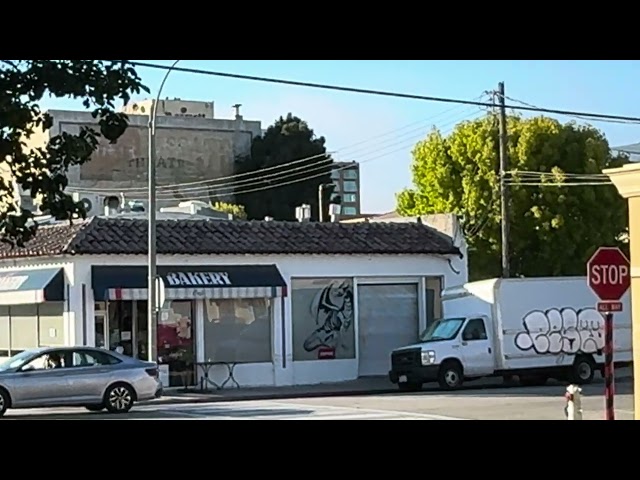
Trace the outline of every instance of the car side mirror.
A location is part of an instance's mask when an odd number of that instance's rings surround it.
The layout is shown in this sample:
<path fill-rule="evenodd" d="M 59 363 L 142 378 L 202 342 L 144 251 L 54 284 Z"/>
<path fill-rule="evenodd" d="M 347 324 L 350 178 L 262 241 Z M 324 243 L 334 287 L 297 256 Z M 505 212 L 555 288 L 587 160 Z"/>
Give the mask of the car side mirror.
<path fill-rule="evenodd" d="M 35 367 L 33 365 L 29 364 L 24 366 L 20 369 L 21 372 L 25 372 L 34 371 L 35 369 Z"/>

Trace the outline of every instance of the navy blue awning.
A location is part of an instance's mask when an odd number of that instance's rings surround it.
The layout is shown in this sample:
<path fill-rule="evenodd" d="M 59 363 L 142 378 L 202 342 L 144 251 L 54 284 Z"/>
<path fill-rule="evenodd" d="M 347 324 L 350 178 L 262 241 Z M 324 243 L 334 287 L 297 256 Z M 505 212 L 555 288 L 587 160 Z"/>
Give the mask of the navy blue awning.
<path fill-rule="evenodd" d="M 36 304 L 51 301 L 64 301 L 64 274 L 62 268 L 47 268 L 49 269 L 25 270 L 0 272 L 0 305 L 10 306 L 11 305 Z"/>
<path fill-rule="evenodd" d="M 200 266 L 158 266 L 159 288 L 162 292 L 160 297 L 168 300 L 206 298 L 270 298 L 286 296 L 286 283 L 276 265 L 246 265 Z M 92 266 L 92 284 L 96 300 L 146 300 L 148 296 L 147 266 Z"/>

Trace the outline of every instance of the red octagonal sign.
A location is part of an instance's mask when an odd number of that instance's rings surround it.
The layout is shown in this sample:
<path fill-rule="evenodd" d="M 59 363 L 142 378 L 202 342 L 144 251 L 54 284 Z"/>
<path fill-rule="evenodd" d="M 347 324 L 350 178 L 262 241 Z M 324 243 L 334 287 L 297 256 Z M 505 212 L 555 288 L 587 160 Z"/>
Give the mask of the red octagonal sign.
<path fill-rule="evenodd" d="M 615 247 L 600 247 L 589 260 L 587 264 L 587 275 L 588 283 L 590 287 L 602 301 L 619 301 L 630 287 L 630 263 L 621 250 Z"/>

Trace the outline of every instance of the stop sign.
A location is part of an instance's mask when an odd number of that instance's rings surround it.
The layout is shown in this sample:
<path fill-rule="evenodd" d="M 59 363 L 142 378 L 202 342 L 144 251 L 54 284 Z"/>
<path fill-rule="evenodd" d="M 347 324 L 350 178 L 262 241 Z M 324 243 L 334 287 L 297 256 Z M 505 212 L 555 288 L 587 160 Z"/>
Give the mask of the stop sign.
<path fill-rule="evenodd" d="M 587 264 L 587 275 L 588 283 L 590 287 L 602 301 L 619 301 L 630 287 L 630 263 L 621 250 L 615 247 L 600 247 L 589 260 Z"/>

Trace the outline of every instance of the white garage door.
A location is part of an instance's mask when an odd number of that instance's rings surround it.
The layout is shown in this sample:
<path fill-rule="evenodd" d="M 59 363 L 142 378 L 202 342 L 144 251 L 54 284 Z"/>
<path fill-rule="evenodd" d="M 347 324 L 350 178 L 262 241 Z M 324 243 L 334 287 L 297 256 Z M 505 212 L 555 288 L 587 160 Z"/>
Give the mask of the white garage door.
<path fill-rule="evenodd" d="M 359 376 L 366 376 L 387 375 L 390 368 L 390 354 L 393 349 L 417 342 L 419 333 L 418 300 L 418 284 L 386 284 L 384 285 L 358 285 L 359 351 Z"/>

